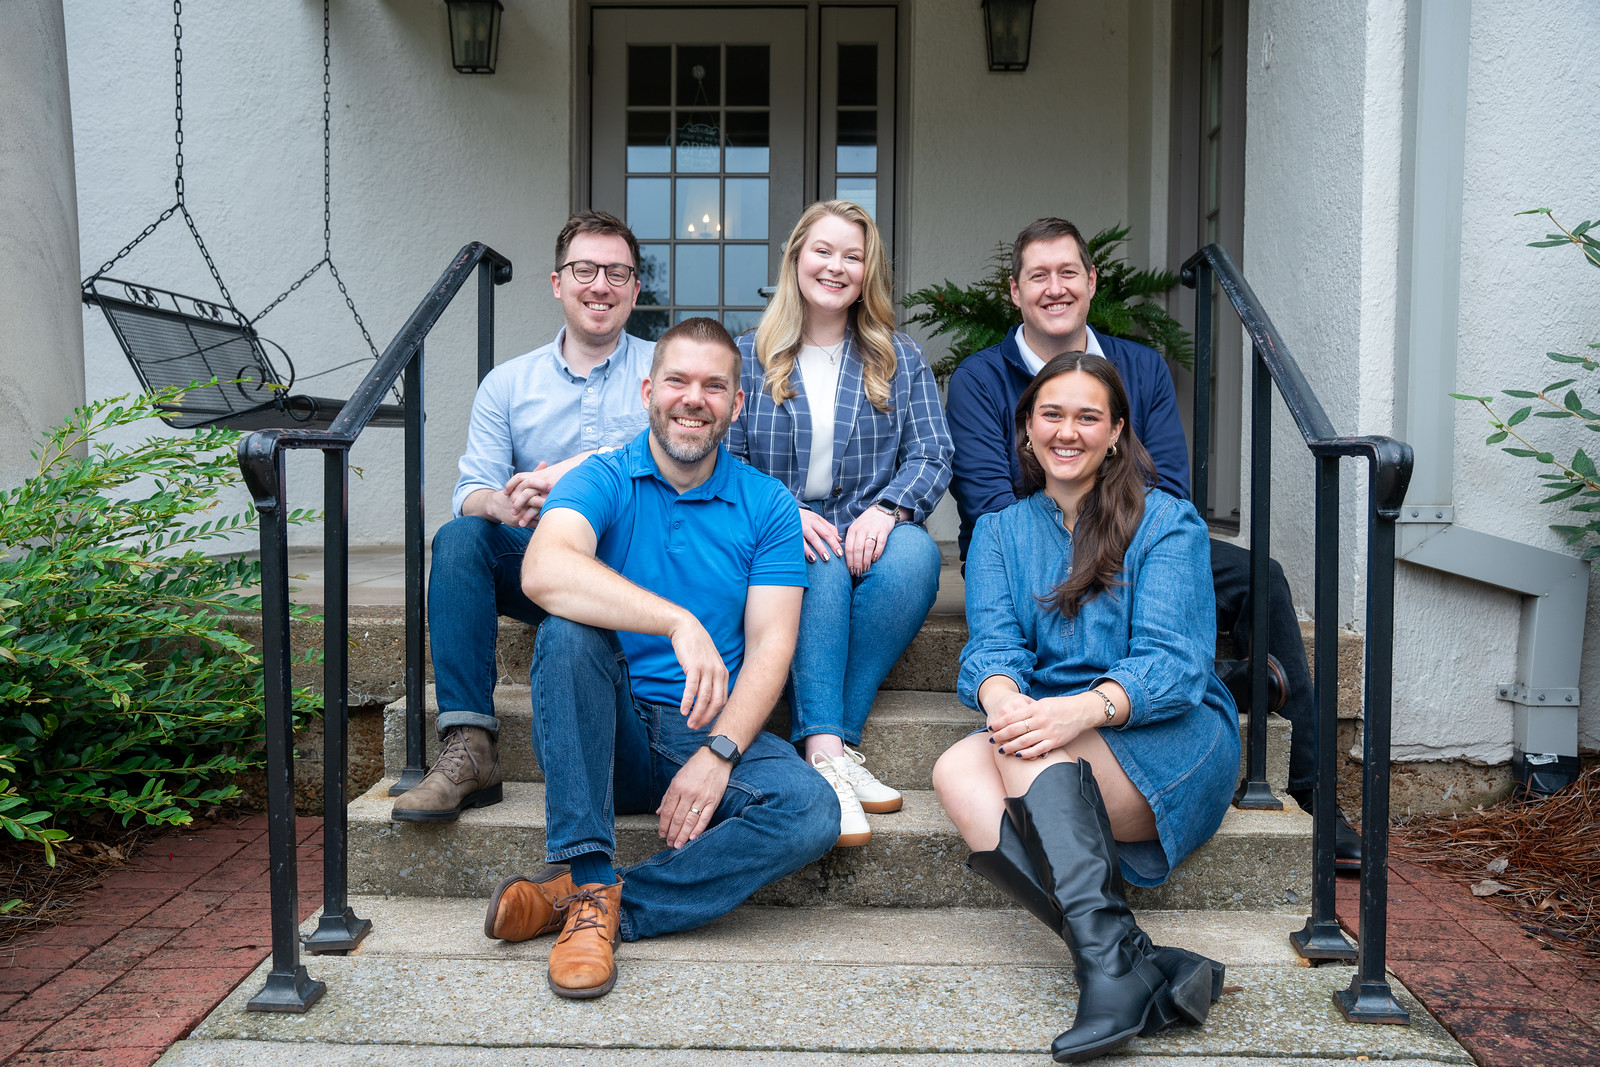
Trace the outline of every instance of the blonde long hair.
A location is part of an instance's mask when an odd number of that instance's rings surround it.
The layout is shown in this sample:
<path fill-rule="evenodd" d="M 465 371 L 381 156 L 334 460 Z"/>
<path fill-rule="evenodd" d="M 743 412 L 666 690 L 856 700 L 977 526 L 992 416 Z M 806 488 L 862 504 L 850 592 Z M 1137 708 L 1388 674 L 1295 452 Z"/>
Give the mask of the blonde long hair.
<path fill-rule="evenodd" d="M 880 235 L 871 217 L 857 204 L 841 200 L 819 201 L 805 209 L 786 243 L 776 291 L 756 330 L 756 353 L 764 369 L 767 390 L 780 405 L 797 394 L 792 378 L 801 344 L 807 306 L 799 288 L 797 262 L 810 229 L 825 215 L 832 215 L 862 227 L 865 238 L 862 292 L 851 316 L 856 348 L 862 360 L 865 395 L 877 410 L 887 412 L 896 363 L 893 341 L 894 323 L 890 268 Z"/>

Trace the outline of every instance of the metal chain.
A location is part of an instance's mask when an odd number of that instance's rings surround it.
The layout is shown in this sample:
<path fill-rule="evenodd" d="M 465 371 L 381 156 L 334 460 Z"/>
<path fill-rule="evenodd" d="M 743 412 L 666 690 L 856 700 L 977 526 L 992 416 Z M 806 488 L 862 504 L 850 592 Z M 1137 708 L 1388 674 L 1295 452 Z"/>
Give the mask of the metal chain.
<path fill-rule="evenodd" d="M 175 97 L 175 155 L 176 169 L 175 184 L 178 206 L 183 206 L 184 198 L 183 111 L 182 45 L 181 8 L 181 0 L 173 0 L 174 16 Z"/>
<path fill-rule="evenodd" d="M 330 117 L 331 99 L 331 76 L 329 0 L 324 0 L 323 100 L 324 166 L 324 256 L 331 259 L 331 121 Z"/>

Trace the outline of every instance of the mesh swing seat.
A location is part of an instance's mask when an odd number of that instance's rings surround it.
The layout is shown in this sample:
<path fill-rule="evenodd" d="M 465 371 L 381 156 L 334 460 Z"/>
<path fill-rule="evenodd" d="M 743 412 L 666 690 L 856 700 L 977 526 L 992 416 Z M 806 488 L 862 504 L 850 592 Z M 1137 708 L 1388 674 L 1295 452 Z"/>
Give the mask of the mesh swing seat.
<path fill-rule="evenodd" d="M 342 407 L 345 400 L 291 393 L 293 366 L 285 379 L 267 357 L 265 345 L 272 345 L 288 363 L 287 353 L 265 338 L 235 308 L 148 285 L 97 275 L 83 282 L 83 301 L 101 310 L 142 385 L 148 392 L 217 381 L 187 389 L 179 404 L 164 406 L 162 420 L 180 430 L 217 425 L 244 431 L 276 427 L 326 428 Z M 380 406 L 369 425 L 397 427 L 404 425 L 404 407 L 392 404 Z"/>
<path fill-rule="evenodd" d="M 100 308 L 142 386 L 151 393 L 175 387 L 186 390 L 176 403 L 162 405 L 160 417 L 171 427 L 182 429 L 216 426 L 245 431 L 284 427 L 327 429 L 347 401 L 293 392 L 296 370 L 285 349 L 261 336 L 255 325 L 325 266 L 336 283 L 374 362 L 380 355 L 331 257 L 331 67 L 328 1 L 324 0 L 323 39 L 323 257 L 252 319 L 239 311 L 185 203 L 181 0 L 174 0 L 176 202 L 81 285 L 83 303 Z M 221 301 L 197 298 L 157 286 L 110 277 L 107 272 L 174 215 L 181 215 L 221 295 Z M 404 427 L 406 413 L 403 403 L 380 405 L 367 426 Z M 267 344 L 277 351 L 288 373 L 282 375 L 266 354 Z M 306 376 L 313 379 L 362 361 L 365 357 Z"/>

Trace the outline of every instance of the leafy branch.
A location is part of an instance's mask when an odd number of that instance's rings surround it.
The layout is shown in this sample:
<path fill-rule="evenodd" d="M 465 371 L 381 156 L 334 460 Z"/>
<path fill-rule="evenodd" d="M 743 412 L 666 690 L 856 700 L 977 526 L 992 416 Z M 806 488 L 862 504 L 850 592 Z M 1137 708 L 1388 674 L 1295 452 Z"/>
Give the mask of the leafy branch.
<path fill-rule="evenodd" d="M 1485 440 L 1486 445 L 1499 445 L 1504 453 L 1555 469 L 1535 476 L 1551 494 L 1541 499 L 1541 504 L 1577 500 L 1568 504 L 1569 510 L 1585 515 L 1600 515 L 1600 471 L 1585 450 L 1578 447 L 1568 463 L 1517 430 L 1531 418 L 1560 420 L 1575 419 L 1588 430 L 1600 433 L 1600 415 L 1586 407 L 1575 387 L 1580 379 L 1568 378 L 1553 382 L 1538 390 L 1504 389 L 1502 395 L 1518 401 L 1529 401 L 1504 418 L 1495 410 L 1492 397 L 1451 392 L 1454 399 L 1479 403 L 1488 414 L 1492 431 Z M 1591 265 L 1600 267 L 1600 242 L 1589 234 L 1600 224 L 1600 220 L 1581 222 L 1569 230 L 1556 219 L 1546 207 L 1517 213 L 1544 215 L 1560 232 L 1529 243 L 1530 248 L 1577 247 Z M 1583 545 L 1582 560 L 1600 559 L 1600 518 L 1593 518 L 1581 525 L 1551 525 L 1569 546 Z M 1546 352 L 1547 359 L 1592 373 L 1600 369 L 1600 357 Z M 1591 343 L 1588 347 L 1600 351 L 1600 343 Z"/>

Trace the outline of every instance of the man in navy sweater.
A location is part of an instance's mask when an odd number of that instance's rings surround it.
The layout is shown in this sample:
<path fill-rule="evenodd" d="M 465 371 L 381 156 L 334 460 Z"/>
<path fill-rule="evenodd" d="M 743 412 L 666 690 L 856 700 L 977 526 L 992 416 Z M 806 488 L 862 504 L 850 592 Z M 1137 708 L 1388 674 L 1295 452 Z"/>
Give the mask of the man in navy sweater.
<path fill-rule="evenodd" d="M 955 448 L 951 487 L 960 515 L 959 551 L 964 561 L 977 517 L 1013 504 L 1022 483 L 1013 438 L 1016 401 L 1043 364 L 1061 353 L 1078 351 L 1105 356 L 1120 371 L 1129 399 L 1131 427 L 1156 463 L 1159 488 L 1181 498 L 1189 498 L 1189 459 L 1171 376 L 1160 354 L 1143 344 L 1095 333 L 1086 322 L 1097 279 L 1084 239 L 1072 222 L 1044 217 L 1023 228 L 1012 249 L 1011 297 L 1024 319 L 1000 344 L 968 356 L 953 373 L 948 386 L 947 417 Z M 1269 564 L 1270 606 L 1268 649 L 1273 708 L 1291 722 L 1289 794 L 1309 812 L 1315 769 L 1315 729 L 1310 675 L 1289 587 L 1278 562 Z M 1212 561 L 1219 629 L 1229 629 L 1239 650 L 1249 649 L 1249 551 L 1225 542 L 1212 539 Z M 1244 706 L 1248 698 L 1248 670 L 1243 661 L 1218 661 L 1218 671 Z M 1359 867 L 1360 840 L 1342 820 L 1337 820 L 1339 866 Z"/>

